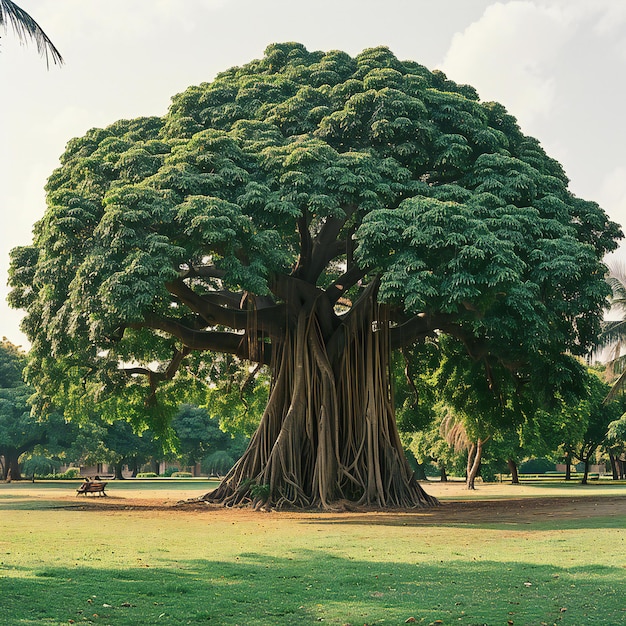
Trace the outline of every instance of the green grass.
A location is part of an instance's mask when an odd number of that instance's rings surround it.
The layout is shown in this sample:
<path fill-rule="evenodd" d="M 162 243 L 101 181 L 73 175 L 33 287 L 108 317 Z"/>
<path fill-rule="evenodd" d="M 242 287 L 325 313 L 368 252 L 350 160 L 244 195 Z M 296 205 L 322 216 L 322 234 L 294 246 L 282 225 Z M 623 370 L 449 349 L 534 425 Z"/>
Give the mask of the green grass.
<path fill-rule="evenodd" d="M 53 488 L 35 485 L 26 489 L 0 484 L 0 625 L 91 623 L 118 626 L 168 624 L 280 625 L 301 624 L 403 624 L 411 616 L 420 624 L 503 625 L 583 624 L 626 624 L 626 518 L 623 507 L 620 515 L 516 519 L 440 523 L 446 515 L 328 514 L 252 513 L 248 511 L 124 510 L 103 510 L 82 498 L 61 497 Z M 138 485 L 114 484 L 113 498 L 136 492 Z M 146 493 L 158 503 L 162 488 L 150 484 Z M 626 485 L 609 493 L 626 497 Z"/>

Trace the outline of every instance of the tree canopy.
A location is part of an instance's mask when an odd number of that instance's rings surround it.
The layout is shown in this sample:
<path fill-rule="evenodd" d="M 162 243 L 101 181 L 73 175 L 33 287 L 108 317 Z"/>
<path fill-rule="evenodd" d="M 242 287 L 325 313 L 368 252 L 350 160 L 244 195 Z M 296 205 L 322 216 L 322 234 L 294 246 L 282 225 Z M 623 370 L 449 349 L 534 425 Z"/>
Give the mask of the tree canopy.
<path fill-rule="evenodd" d="M 238 480 L 222 496 L 238 499 L 244 479 L 270 485 L 268 500 L 275 503 L 322 504 L 344 497 L 381 505 L 414 503 L 422 498 L 397 454 L 398 442 L 389 390 L 388 351 L 445 334 L 482 367 L 488 388 L 498 387 L 493 371 L 505 372 L 516 385 L 545 392 L 576 382 L 575 369 L 562 354 L 587 354 L 597 336 L 608 291 L 602 259 L 622 234 L 596 203 L 573 196 L 561 166 L 528 137 L 500 104 L 481 102 L 475 90 L 411 61 L 399 61 L 387 48 L 368 49 L 353 58 L 340 51 L 310 52 L 298 43 L 269 45 L 264 57 L 176 95 L 166 116 L 123 120 L 70 141 L 47 186 L 48 209 L 34 229 L 33 244 L 12 250 L 10 303 L 27 311 L 22 328 L 33 344 L 28 375 L 44 402 L 68 391 L 58 381 L 70 371 L 85 393 L 96 395 L 123 387 L 144 387 L 148 405 L 158 404 L 160 385 L 183 375 L 203 378 L 217 352 L 272 367 L 272 385 L 265 417 L 251 444 L 255 461 L 243 459 Z M 280 437 L 290 419 L 300 424 Z M 308 460 L 295 463 L 295 452 Z"/>
<path fill-rule="evenodd" d="M 37 446 L 43 444 L 53 447 L 68 443 L 68 428 L 61 414 L 54 413 L 41 420 L 31 414 L 31 405 L 29 401 L 34 389 L 23 382 L 22 374 L 26 359 L 25 353 L 18 347 L 3 338 L 0 342 L 0 477 L 6 479 L 19 480 L 21 476 L 20 465 L 20 458 L 23 454 L 31 451 Z"/>

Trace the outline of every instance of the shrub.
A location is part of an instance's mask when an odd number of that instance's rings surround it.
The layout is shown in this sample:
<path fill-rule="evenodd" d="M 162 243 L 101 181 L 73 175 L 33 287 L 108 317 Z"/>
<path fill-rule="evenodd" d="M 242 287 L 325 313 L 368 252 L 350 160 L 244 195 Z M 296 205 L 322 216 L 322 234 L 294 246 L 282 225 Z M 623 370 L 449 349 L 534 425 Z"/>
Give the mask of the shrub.
<path fill-rule="evenodd" d="M 181 471 L 176 471 L 171 474 L 172 479 L 173 478 L 189 478 L 193 477 L 193 474 L 189 472 Z"/>
<path fill-rule="evenodd" d="M 270 495 L 270 484 L 254 484 L 250 486 L 250 492 L 253 497 L 264 502 L 268 500 Z"/>
<path fill-rule="evenodd" d="M 136 478 L 157 478 L 158 476 L 159 475 L 153 472 L 142 472 L 137 474 Z"/>
<path fill-rule="evenodd" d="M 542 474 L 547 472 L 554 471 L 556 467 L 553 461 L 543 458 L 536 459 L 530 459 L 521 464 L 519 468 L 519 473 L 538 474 Z"/>
<path fill-rule="evenodd" d="M 202 467 L 204 472 L 209 475 L 222 476 L 230 470 L 236 461 L 227 451 L 219 450 L 208 455 L 202 462 Z"/>
<path fill-rule="evenodd" d="M 66 472 L 53 474 L 52 473 L 41 476 L 37 477 L 41 479 L 52 480 L 61 480 L 76 479 L 81 477 L 80 470 L 79 468 L 69 468 Z"/>
<path fill-rule="evenodd" d="M 162 476 L 166 477 L 170 477 L 175 473 L 180 471 L 179 467 L 171 466 L 167 467 L 161 475 Z"/>
<path fill-rule="evenodd" d="M 22 463 L 22 474 L 28 476 L 40 476 L 53 474 L 60 467 L 61 463 L 58 459 L 54 459 L 39 455 L 34 455 Z"/>

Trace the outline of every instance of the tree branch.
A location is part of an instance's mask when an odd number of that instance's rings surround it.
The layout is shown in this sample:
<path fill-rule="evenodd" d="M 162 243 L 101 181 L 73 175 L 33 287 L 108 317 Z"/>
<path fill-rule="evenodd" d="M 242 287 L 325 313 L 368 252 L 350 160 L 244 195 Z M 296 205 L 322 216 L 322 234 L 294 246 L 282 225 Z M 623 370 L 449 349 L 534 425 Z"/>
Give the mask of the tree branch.
<path fill-rule="evenodd" d="M 345 292 L 356 284 L 366 276 L 368 270 L 363 270 L 357 266 L 353 266 L 341 276 L 331 285 L 326 290 L 326 294 L 330 301 L 334 304 L 345 294 Z"/>
<path fill-rule="evenodd" d="M 222 279 L 226 274 L 225 270 L 220 269 L 213 265 L 194 265 L 189 261 L 187 270 L 180 270 L 179 275 L 180 279 L 193 278 L 205 278 Z"/>
<path fill-rule="evenodd" d="M 250 344 L 245 334 L 215 331 L 195 330 L 189 328 L 175 320 L 154 316 L 147 316 L 142 324 L 135 324 L 130 327 L 145 327 L 163 331 L 180 340 L 186 348 L 193 350 L 223 352 L 233 354 L 241 358 L 265 364 L 271 363 L 271 346 L 263 341 L 258 342 L 257 357 L 251 358 Z"/>
<path fill-rule="evenodd" d="M 293 276 L 300 276 L 304 273 L 306 273 L 311 260 L 312 242 L 309 227 L 308 212 L 305 211 L 301 217 L 297 220 L 297 229 L 299 234 L 300 244 L 300 254 L 295 268 L 293 272 Z"/>
<path fill-rule="evenodd" d="M 338 236 L 348 220 L 354 214 L 357 209 L 357 205 L 350 205 L 343 207 L 344 212 L 344 216 L 340 217 L 330 217 L 326 219 L 320 230 L 313 240 L 311 256 L 311 261 L 303 276 L 308 281 L 315 284 L 329 261 L 341 254 L 348 253 L 348 240 L 337 241 Z"/>
<path fill-rule="evenodd" d="M 398 349 L 412 344 L 430 335 L 438 328 L 438 324 L 433 324 L 425 314 L 421 314 L 413 317 L 405 323 L 395 326 L 390 329 L 390 340 L 392 349 Z"/>
<path fill-rule="evenodd" d="M 230 297 L 226 297 L 224 292 L 215 292 L 215 298 L 212 293 L 200 295 L 179 279 L 165 284 L 168 291 L 194 312 L 200 315 L 208 326 L 222 325 L 233 329 L 244 330 L 249 326 L 249 317 L 250 313 L 246 310 L 222 306 L 218 302 L 230 301 L 234 303 Z M 284 305 L 273 304 L 269 307 L 258 309 L 252 313 L 256 316 L 255 326 L 261 331 L 273 336 L 280 335 L 284 332 Z M 240 306 L 242 299 L 240 295 L 238 303 Z"/>

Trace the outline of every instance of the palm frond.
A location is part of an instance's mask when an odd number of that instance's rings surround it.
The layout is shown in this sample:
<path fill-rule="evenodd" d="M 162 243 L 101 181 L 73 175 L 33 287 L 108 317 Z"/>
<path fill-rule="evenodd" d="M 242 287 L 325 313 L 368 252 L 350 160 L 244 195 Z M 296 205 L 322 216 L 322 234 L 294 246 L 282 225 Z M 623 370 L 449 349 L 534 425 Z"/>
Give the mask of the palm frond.
<path fill-rule="evenodd" d="M 603 349 L 617 343 L 622 344 L 626 343 L 626 319 L 621 320 L 607 320 L 602 323 L 600 335 L 598 337 L 598 348 Z"/>
<path fill-rule="evenodd" d="M 453 449 L 456 452 L 469 449 L 471 443 L 464 426 L 461 422 L 456 420 L 455 416 L 451 413 L 447 413 L 440 425 L 440 434 Z"/>
<path fill-rule="evenodd" d="M 606 280 L 612 291 L 610 299 L 611 308 L 617 310 L 626 311 L 626 265 L 622 262 L 615 261 L 607 265 L 609 272 Z"/>
<path fill-rule="evenodd" d="M 626 385 L 626 371 L 624 371 L 613 385 L 607 395 L 603 402 L 605 404 L 613 400 L 619 393 L 623 391 Z"/>
<path fill-rule="evenodd" d="M 0 0 L 0 26 L 6 31 L 9 24 L 21 42 L 25 42 L 32 39 L 35 43 L 38 51 L 41 56 L 45 57 L 48 68 L 51 60 L 56 64 L 60 65 L 64 62 L 60 53 L 37 22 L 25 11 L 16 4 L 10 0 Z"/>

